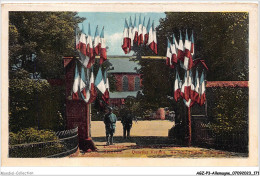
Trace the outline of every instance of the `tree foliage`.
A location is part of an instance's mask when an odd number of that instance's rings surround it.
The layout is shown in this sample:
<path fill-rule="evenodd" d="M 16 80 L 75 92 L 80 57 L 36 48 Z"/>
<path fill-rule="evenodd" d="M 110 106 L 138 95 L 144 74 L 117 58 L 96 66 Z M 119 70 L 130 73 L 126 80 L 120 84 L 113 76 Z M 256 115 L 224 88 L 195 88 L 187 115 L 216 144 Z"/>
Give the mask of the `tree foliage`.
<path fill-rule="evenodd" d="M 84 21 L 74 12 L 10 12 L 9 15 L 9 126 L 9 130 L 15 132 L 25 128 L 34 127 L 38 129 L 45 129 L 60 130 L 64 129 L 64 118 L 65 88 L 61 86 L 50 86 L 46 80 L 51 79 L 64 79 L 63 56 L 70 55 L 74 55 L 75 49 L 75 29 L 78 23 Z"/>
<path fill-rule="evenodd" d="M 187 29 L 190 36 L 193 29 L 195 41 L 195 58 L 201 58 L 205 60 L 209 70 L 207 74 L 207 80 L 212 81 L 237 81 L 248 80 L 248 13 L 204 13 L 192 12 L 194 13 L 186 12 L 166 13 L 166 18 L 160 20 L 160 24 L 157 29 L 158 33 L 158 47 L 159 55 L 165 55 L 167 46 L 167 38 L 172 39 L 173 32 L 178 42 L 179 36 L 179 31 L 182 30 L 182 36 L 185 37 L 185 30 Z"/>
<path fill-rule="evenodd" d="M 9 15 L 9 34 L 10 38 L 9 43 L 9 70 L 20 68 L 22 68 L 30 73 L 32 73 L 35 78 L 40 74 L 41 78 L 59 78 L 63 76 L 64 72 L 62 57 L 66 55 L 74 55 L 75 47 L 75 29 L 78 23 L 82 22 L 83 19 L 77 16 L 77 13 L 73 12 L 11 12 Z"/>
<path fill-rule="evenodd" d="M 65 97 L 63 88 L 58 86 L 53 87 L 45 80 L 35 80 L 28 78 L 20 79 L 22 78 L 17 78 L 13 79 L 10 79 L 9 84 L 9 130 L 15 132 L 20 130 L 24 128 L 34 127 L 39 129 L 43 129 L 62 130 L 64 125 L 63 113 L 64 109 L 64 101 Z"/>
<path fill-rule="evenodd" d="M 215 134 L 222 135 L 226 135 L 230 133 L 242 133 L 246 134 L 248 129 L 248 89 L 246 88 L 241 88 L 235 87 L 237 88 L 214 88 L 210 91 L 212 100 L 210 100 L 211 102 L 209 109 L 209 115 L 214 117 L 211 122 L 211 128 L 214 130 Z"/>
<path fill-rule="evenodd" d="M 179 41 L 180 30 L 184 40 L 186 28 L 190 37 L 192 31 L 193 31 L 195 40 L 195 59 L 200 58 L 204 59 L 209 69 L 205 78 L 209 81 L 241 81 L 248 80 L 248 13 L 218 13 L 184 12 L 166 12 L 166 17 L 160 20 L 160 25 L 156 28 L 157 32 L 158 54 L 160 56 L 165 56 L 167 47 L 167 37 L 172 42 L 172 35 L 175 34 L 176 40 Z M 142 76 L 143 91 L 144 95 L 142 105 L 148 108 L 152 107 L 157 108 L 161 106 L 179 106 L 177 103 L 169 101 L 166 96 L 173 96 L 173 87 L 176 69 L 170 69 L 166 66 L 165 61 L 159 60 L 149 60 L 139 59 L 144 55 L 155 55 L 146 47 L 134 47 L 135 54 L 140 61 L 141 67 L 140 72 Z M 177 66 L 182 80 L 183 78 L 183 69 Z M 200 73 L 202 70 L 200 67 Z"/>

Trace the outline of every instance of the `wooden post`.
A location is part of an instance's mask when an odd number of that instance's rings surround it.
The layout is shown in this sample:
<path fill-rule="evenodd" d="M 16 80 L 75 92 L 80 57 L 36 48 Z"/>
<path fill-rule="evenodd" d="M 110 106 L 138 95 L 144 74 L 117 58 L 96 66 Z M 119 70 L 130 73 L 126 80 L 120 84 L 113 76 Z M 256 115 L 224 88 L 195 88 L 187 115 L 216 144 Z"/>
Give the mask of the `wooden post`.
<path fill-rule="evenodd" d="M 89 104 L 89 137 L 91 137 L 91 120 L 92 116 L 91 109 L 91 104 Z"/>
<path fill-rule="evenodd" d="M 90 128 L 89 129 L 90 126 L 90 120 L 89 116 L 90 112 L 88 111 L 90 111 L 89 104 L 87 104 L 86 107 L 87 112 L 86 115 L 87 113 L 86 122 L 86 137 L 87 139 L 91 136 L 89 134 Z"/>
<path fill-rule="evenodd" d="M 191 146 L 191 134 L 192 136 L 191 131 L 191 107 L 188 107 L 188 146 Z"/>

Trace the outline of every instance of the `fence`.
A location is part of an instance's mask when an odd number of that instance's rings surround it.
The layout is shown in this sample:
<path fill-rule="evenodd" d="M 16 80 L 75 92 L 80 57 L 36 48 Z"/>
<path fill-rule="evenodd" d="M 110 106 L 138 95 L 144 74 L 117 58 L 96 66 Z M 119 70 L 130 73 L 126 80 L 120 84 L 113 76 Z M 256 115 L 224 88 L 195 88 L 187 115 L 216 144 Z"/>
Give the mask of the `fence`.
<path fill-rule="evenodd" d="M 60 131 L 55 133 L 57 134 L 58 140 L 43 142 L 28 143 L 24 144 L 10 145 L 9 148 L 9 157 L 22 158 L 37 158 L 48 157 L 46 158 L 62 157 L 67 156 L 71 154 L 76 152 L 78 148 L 78 127 L 75 128 L 70 130 Z"/>

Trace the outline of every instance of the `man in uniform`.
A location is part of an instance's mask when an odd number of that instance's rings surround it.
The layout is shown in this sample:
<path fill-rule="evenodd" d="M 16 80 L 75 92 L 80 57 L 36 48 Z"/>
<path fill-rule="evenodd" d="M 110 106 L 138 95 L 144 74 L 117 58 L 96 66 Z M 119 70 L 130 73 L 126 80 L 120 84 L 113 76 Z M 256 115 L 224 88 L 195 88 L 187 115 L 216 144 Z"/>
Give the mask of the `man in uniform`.
<path fill-rule="evenodd" d="M 113 145 L 113 135 L 115 131 L 116 124 L 117 118 L 115 114 L 113 113 L 112 112 L 112 108 L 110 107 L 108 107 L 108 113 L 105 115 L 104 120 L 106 132 L 106 137 L 107 145 Z"/>
<path fill-rule="evenodd" d="M 130 111 L 126 111 L 128 112 L 122 116 L 122 118 L 121 122 L 123 126 L 123 136 L 125 140 L 127 136 L 128 139 L 130 136 L 130 130 L 132 126 L 132 123 L 133 117 Z"/>

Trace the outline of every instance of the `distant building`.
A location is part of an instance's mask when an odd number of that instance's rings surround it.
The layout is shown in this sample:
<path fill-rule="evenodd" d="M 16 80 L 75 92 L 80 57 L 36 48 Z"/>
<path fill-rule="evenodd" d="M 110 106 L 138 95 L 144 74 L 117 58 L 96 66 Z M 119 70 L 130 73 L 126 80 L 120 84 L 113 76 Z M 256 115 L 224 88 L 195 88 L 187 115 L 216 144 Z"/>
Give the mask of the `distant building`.
<path fill-rule="evenodd" d="M 110 106 L 120 106 L 124 105 L 124 102 L 126 98 L 130 96 L 132 97 L 136 97 L 138 92 L 141 92 L 141 84 L 142 86 L 141 79 L 141 74 L 136 71 L 140 69 L 140 66 L 137 61 L 131 61 L 129 56 L 108 56 L 109 61 L 111 64 L 111 69 L 107 72 L 110 74 L 114 75 L 114 76 L 116 80 L 116 91 L 112 92 L 110 92 Z"/>

